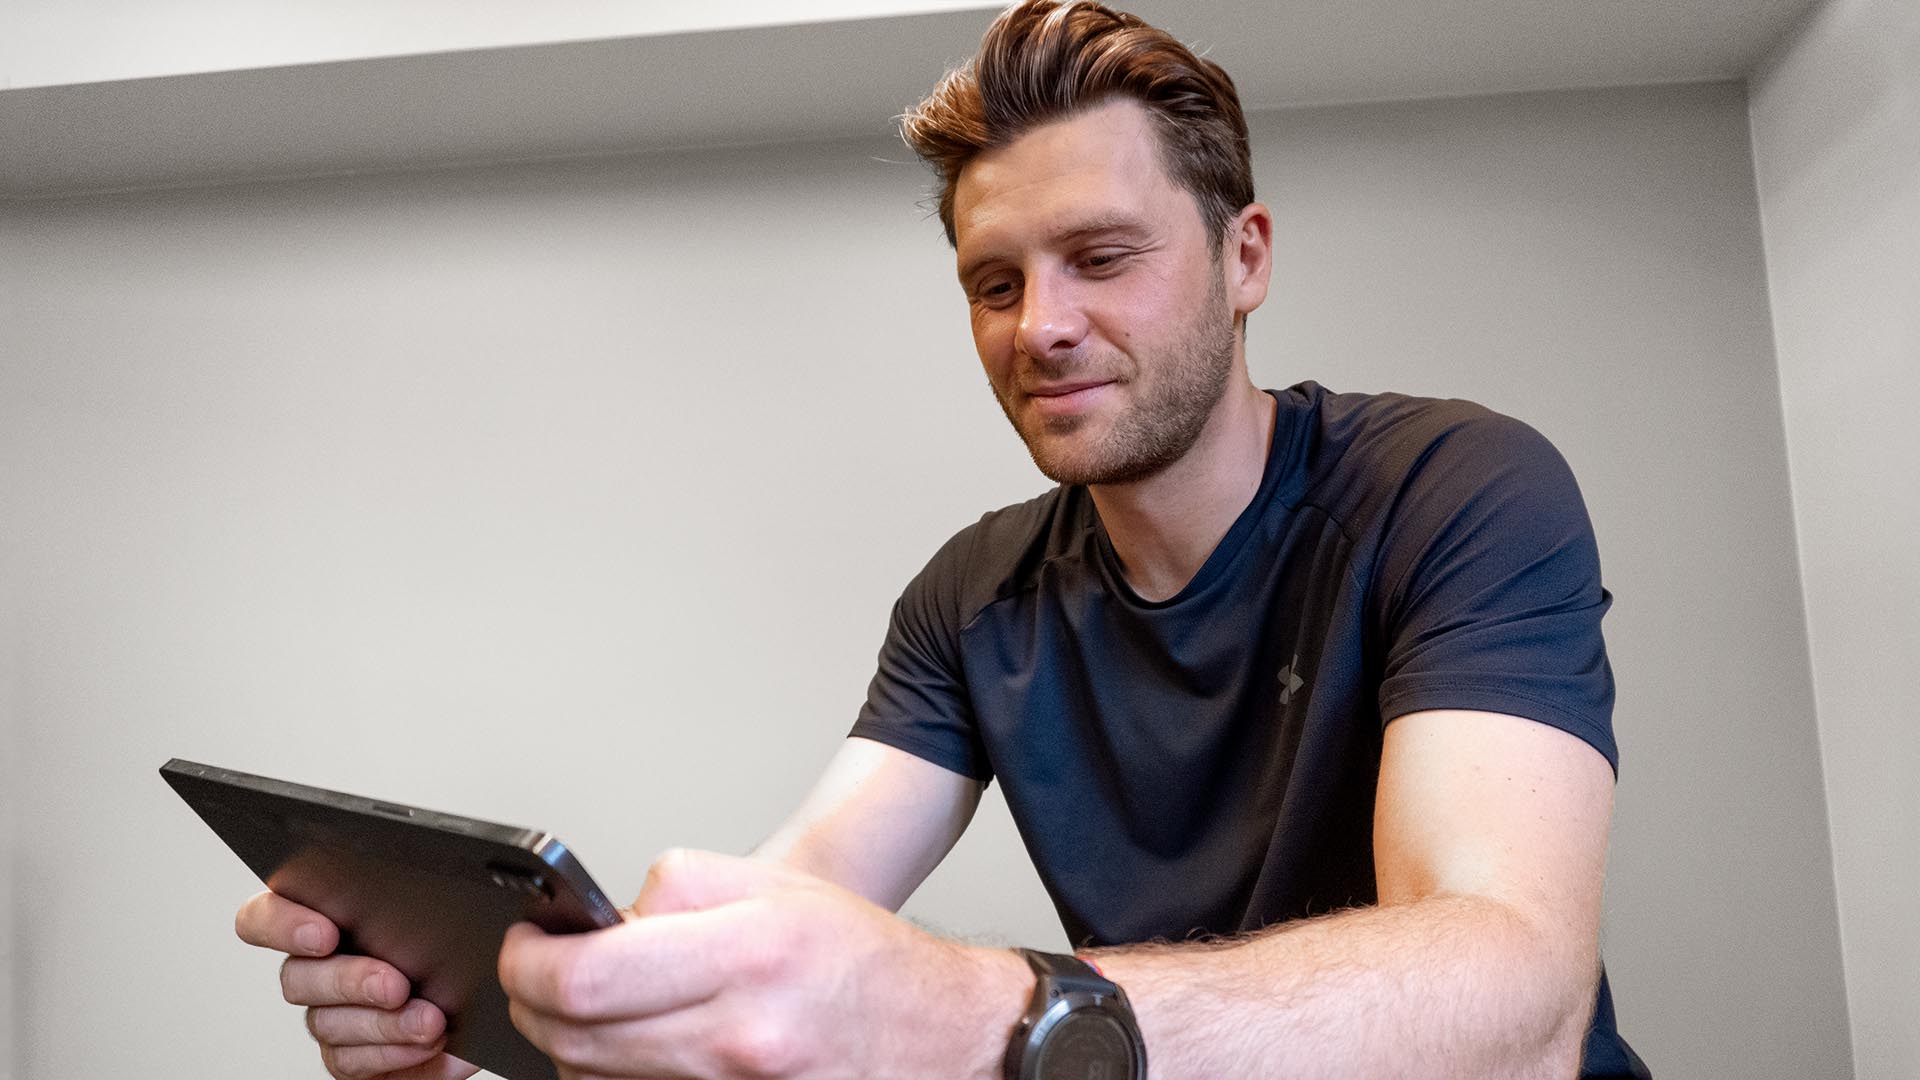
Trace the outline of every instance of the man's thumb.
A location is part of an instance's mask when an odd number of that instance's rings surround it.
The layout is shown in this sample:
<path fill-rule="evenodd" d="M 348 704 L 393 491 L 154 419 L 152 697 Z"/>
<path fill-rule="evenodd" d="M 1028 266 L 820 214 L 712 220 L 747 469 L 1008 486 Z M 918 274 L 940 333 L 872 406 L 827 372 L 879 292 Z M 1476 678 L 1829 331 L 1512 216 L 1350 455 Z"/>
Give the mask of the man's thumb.
<path fill-rule="evenodd" d="M 792 871 L 770 862 L 691 849 L 677 848 L 664 852 L 653 862 L 638 897 L 630 909 L 638 917 L 709 909 L 767 892 L 790 878 Z"/>

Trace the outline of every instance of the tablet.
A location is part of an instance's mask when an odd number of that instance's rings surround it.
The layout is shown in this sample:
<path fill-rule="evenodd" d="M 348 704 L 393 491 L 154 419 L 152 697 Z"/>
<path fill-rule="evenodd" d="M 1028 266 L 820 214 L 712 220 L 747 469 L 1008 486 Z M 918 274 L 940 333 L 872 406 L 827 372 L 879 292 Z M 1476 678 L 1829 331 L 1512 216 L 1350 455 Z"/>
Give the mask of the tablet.
<path fill-rule="evenodd" d="M 497 975 L 498 951 L 506 930 L 516 921 L 530 921 L 553 933 L 580 932 L 618 924 L 622 917 L 564 845 L 548 834 L 228 770 L 175 758 L 159 770 L 166 781 L 273 892 L 327 915 L 342 930 L 339 951 L 374 956 L 392 964 L 412 979 L 414 995 L 432 1001 L 448 1015 L 446 1051 L 509 1080 L 558 1080 L 554 1065 L 512 1026 Z"/>

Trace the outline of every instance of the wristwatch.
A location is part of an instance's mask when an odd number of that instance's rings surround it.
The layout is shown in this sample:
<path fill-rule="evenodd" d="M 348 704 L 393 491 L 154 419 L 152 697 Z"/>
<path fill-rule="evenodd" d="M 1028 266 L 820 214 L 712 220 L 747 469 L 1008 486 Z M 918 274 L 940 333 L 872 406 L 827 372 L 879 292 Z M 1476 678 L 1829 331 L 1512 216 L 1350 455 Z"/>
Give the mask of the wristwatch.
<path fill-rule="evenodd" d="M 1090 964 L 1075 957 L 1019 949 L 1038 977 L 1029 1008 L 1014 1030 L 1006 1055 L 1004 1073 L 1006 1080 L 1145 1080 L 1147 1073 L 1145 1047 L 1125 992 Z"/>

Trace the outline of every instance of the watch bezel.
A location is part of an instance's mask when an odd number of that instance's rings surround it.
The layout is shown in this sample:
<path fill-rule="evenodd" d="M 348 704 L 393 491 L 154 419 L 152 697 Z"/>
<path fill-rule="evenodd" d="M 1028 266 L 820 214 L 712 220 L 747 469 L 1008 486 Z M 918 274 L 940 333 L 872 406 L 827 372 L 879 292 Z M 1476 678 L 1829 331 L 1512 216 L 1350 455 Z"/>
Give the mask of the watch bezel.
<path fill-rule="evenodd" d="M 1145 1051 L 1144 1042 L 1123 990 L 1111 982 L 1112 992 L 1088 989 L 1061 989 L 1051 976 L 1042 976 L 1036 986 L 1036 1007 L 1040 993 L 1052 993 L 1045 1006 L 1035 1016 L 1033 1005 L 1020 1022 L 1019 1031 L 1010 1047 L 1007 1080 L 1042 1080 L 1038 1073 L 1041 1048 L 1050 1034 L 1069 1016 L 1082 1013 L 1100 1013 L 1112 1018 L 1127 1038 L 1130 1059 L 1124 1080 L 1145 1080 Z"/>

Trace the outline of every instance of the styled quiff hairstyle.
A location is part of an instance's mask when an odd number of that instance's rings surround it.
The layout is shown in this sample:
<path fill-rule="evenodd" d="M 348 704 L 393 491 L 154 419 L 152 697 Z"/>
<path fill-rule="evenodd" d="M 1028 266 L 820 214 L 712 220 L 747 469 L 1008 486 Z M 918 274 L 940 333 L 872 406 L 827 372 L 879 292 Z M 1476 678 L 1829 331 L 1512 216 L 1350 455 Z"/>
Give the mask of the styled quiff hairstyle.
<path fill-rule="evenodd" d="M 938 213 L 950 244 L 957 244 L 953 201 L 960 172 L 981 151 L 1006 146 L 1033 128 L 1120 96 L 1145 105 L 1157 128 L 1163 163 L 1172 179 L 1192 195 L 1209 232 L 1222 240 L 1228 223 L 1254 198 L 1247 127 L 1233 82 L 1220 66 L 1199 56 L 1164 31 L 1091 0 L 1024 0 L 1001 13 L 985 33 L 978 56 L 946 75 L 929 96 L 901 118 L 902 137 L 939 177 Z"/>

